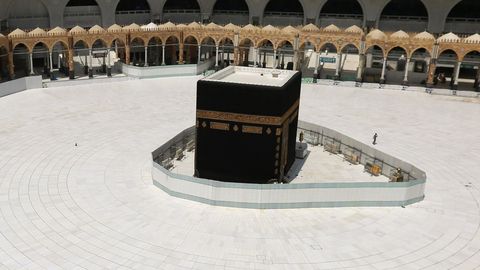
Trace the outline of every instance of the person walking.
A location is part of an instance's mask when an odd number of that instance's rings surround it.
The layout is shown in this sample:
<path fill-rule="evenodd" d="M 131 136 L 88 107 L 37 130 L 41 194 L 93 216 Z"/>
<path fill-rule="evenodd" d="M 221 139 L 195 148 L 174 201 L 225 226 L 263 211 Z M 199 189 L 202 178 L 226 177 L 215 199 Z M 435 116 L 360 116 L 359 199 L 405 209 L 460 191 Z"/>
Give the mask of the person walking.
<path fill-rule="evenodd" d="M 376 142 L 378 135 L 376 132 L 373 137 L 373 145 L 374 145 L 378 144 Z"/>

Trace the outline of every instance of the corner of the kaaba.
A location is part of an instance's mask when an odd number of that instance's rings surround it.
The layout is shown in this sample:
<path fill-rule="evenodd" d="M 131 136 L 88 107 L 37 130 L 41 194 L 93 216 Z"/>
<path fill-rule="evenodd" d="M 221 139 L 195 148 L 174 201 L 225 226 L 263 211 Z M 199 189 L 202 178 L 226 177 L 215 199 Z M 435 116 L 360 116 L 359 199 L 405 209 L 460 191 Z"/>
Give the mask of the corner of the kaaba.
<path fill-rule="evenodd" d="M 292 72 L 283 85 L 254 84 L 247 82 L 243 83 L 218 80 L 199 80 L 197 84 L 196 146 L 195 155 L 195 176 L 203 178 L 227 182 L 256 183 L 263 184 L 277 182 L 282 182 L 284 177 L 295 161 L 295 151 L 301 82 L 301 72 Z"/>

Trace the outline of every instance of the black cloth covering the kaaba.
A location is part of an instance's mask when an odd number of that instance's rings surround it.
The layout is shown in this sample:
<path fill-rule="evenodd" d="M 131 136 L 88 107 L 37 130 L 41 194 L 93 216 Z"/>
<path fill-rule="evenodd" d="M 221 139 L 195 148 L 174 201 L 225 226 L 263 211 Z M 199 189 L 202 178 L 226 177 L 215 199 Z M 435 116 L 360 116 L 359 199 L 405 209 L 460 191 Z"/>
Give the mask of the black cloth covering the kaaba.
<path fill-rule="evenodd" d="M 234 113 L 243 115 L 266 116 L 272 116 L 284 119 L 283 123 L 249 123 L 227 119 L 209 119 L 197 118 L 197 125 L 195 163 L 195 176 L 222 181 L 252 183 L 265 183 L 276 180 L 290 169 L 295 159 L 295 148 L 298 117 L 298 104 L 300 96 L 301 80 L 301 73 L 297 72 L 284 85 L 279 87 L 264 85 L 241 84 L 218 81 L 200 80 L 197 85 L 197 110 Z M 261 134 L 243 132 L 243 126 L 253 126 L 262 128 Z M 279 162 L 281 154 L 284 150 L 287 151 L 284 171 L 280 172 Z M 213 122 L 227 124 L 229 129 L 225 130 L 214 129 L 209 125 Z M 287 121 L 288 137 L 280 136 L 276 131 L 284 126 Z"/>

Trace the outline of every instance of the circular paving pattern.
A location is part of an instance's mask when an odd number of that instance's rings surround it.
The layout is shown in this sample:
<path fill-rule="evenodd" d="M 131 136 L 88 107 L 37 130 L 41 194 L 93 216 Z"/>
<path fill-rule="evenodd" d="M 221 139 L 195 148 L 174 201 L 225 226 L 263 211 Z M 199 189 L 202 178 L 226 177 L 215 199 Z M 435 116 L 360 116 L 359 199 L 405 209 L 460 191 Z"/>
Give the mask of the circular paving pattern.
<path fill-rule="evenodd" d="M 194 123 L 196 78 L 168 78 L 162 79 L 32 90 L 0 98 L 0 269 L 451 269 L 474 269 L 480 267 L 480 191 L 480 104 L 474 101 L 409 92 L 303 85 L 300 119 L 328 127 L 369 144 L 374 131 L 379 133 L 377 148 L 415 165 L 427 172 L 426 198 L 422 202 L 403 208 L 357 208 L 258 210 L 215 207 L 171 197 L 153 186 L 150 173 L 151 151 Z"/>

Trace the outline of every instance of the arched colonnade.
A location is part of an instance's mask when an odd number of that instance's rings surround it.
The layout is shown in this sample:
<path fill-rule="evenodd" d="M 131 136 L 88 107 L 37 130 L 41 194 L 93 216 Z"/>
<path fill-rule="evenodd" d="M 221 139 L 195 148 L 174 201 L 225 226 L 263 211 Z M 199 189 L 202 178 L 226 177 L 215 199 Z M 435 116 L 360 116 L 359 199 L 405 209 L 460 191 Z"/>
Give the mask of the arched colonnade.
<path fill-rule="evenodd" d="M 434 84 L 437 73 L 437 65 L 450 65 L 455 68 L 451 75 L 452 87 L 458 85 L 458 73 L 466 64 L 473 65 L 479 71 L 480 63 L 472 63 L 473 59 L 477 59 L 480 43 L 478 37 L 460 38 L 452 33 L 437 39 L 429 33 L 409 34 L 402 31 L 387 34 L 376 29 L 365 35 L 359 27 L 350 27 L 343 30 L 333 26 L 320 29 L 312 24 L 299 28 L 288 26 L 282 29 L 271 26 L 260 28 L 249 24 L 242 28 L 231 24 L 223 27 L 213 24 L 203 25 L 192 23 L 188 25 L 167 23 L 162 25 L 151 24 L 144 26 L 133 25 L 122 27 L 114 25 L 105 30 L 97 25 L 88 30 L 78 27 L 68 31 L 58 28 L 48 32 L 37 29 L 27 33 L 17 29 L 6 37 L 0 37 L 3 52 L 0 56 L 0 62 L 10 78 L 23 75 L 17 65 L 24 65 L 25 74 L 35 73 L 31 66 L 36 62 L 43 60 L 44 69 L 47 73 L 55 67 L 64 71 L 71 78 L 75 78 L 75 71 L 83 69 L 84 74 L 101 73 L 111 74 L 112 62 L 110 58 L 114 54 L 122 63 L 142 66 L 182 64 L 195 64 L 214 58 L 217 69 L 230 64 L 294 69 L 299 70 L 304 67 L 308 52 L 314 52 L 314 71 L 317 76 L 322 67 L 328 69 L 328 59 L 333 59 L 331 65 L 333 79 L 342 79 L 350 58 L 358 56 L 358 65 L 349 70 L 356 81 L 364 81 L 369 69 L 379 68 L 379 82 L 392 81 L 408 84 L 413 73 L 424 73 L 426 83 Z M 21 52 L 26 56 L 20 60 Z"/>

